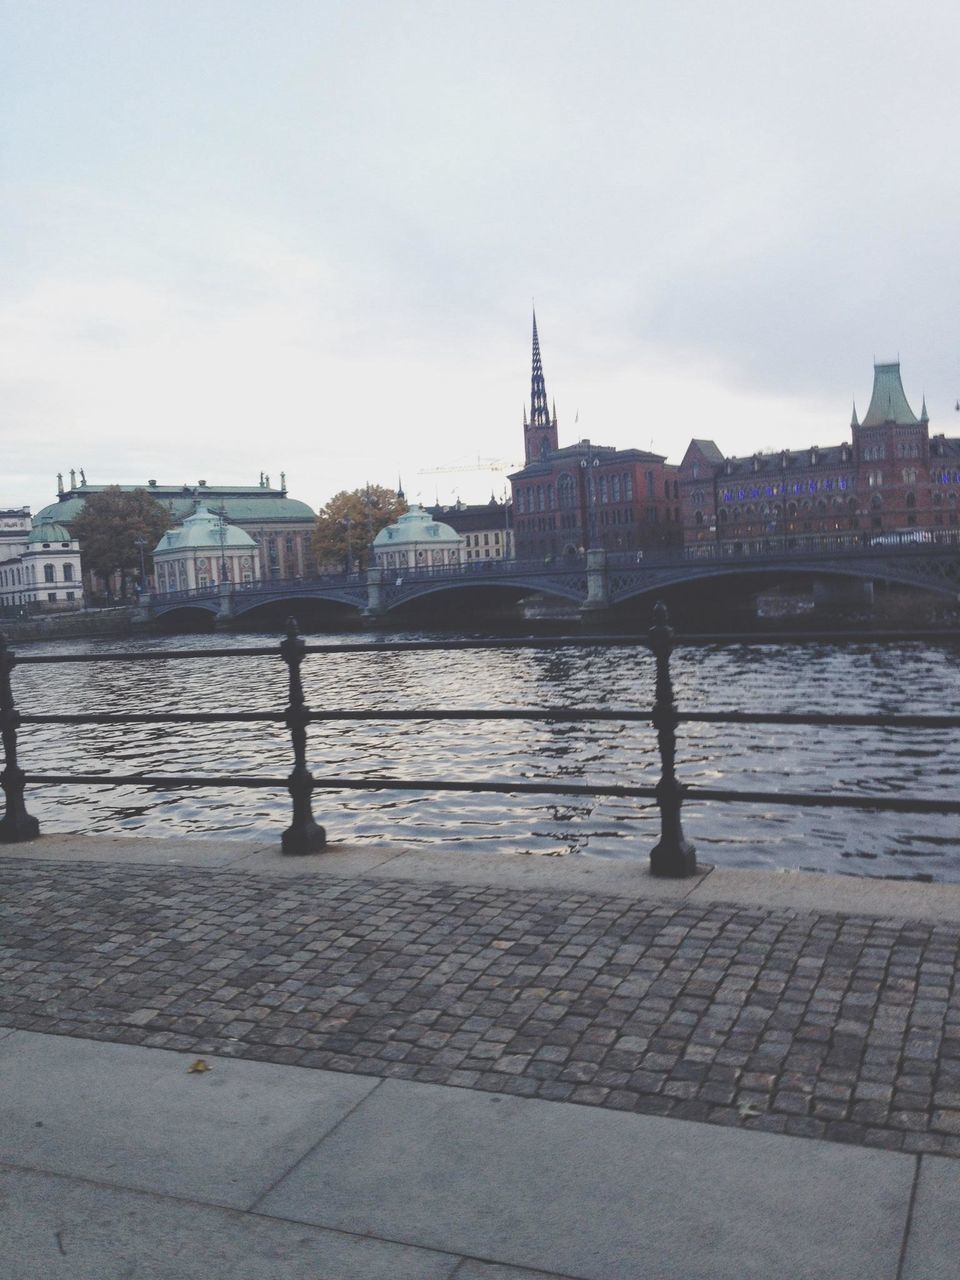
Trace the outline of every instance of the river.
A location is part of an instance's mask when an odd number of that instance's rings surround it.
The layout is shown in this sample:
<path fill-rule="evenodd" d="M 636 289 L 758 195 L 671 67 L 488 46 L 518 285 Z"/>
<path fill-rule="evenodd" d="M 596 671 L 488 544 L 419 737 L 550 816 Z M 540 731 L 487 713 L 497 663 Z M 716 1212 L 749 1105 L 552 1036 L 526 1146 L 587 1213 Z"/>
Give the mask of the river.
<path fill-rule="evenodd" d="M 318 723 L 309 727 L 308 760 L 314 774 L 498 780 L 544 778 L 598 783 L 654 784 L 660 767 L 650 724 L 588 723 L 562 725 L 495 722 Z M 520 707 L 558 705 L 649 708 L 653 697 L 653 658 L 638 648 L 349 654 L 308 656 L 302 668 L 310 708 Z M 679 647 L 671 664 L 680 708 L 813 712 L 948 712 L 956 708 L 960 689 L 960 644 L 881 643 Z M 658 810 L 645 801 L 527 796 L 325 791 L 314 795 L 314 812 L 334 841 L 444 846 L 464 855 L 479 849 L 559 856 L 644 859 L 658 836 Z M 735 788 L 835 791 L 956 798 L 960 741 L 947 731 L 796 728 L 689 724 L 679 729 L 678 776 L 686 783 Z M 960 882 L 960 837 L 956 818 L 689 802 L 682 820 L 702 862 L 738 867 L 779 867 Z M 22 713 L 139 710 L 278 710 L 286 703 L 286 669 L 278 659 L 238 657 L 168 662 L 18 666 L 12 678 Z M 21 763 L 28 772 L 237 772 L 287 775 L 291 766 L 289 737 L 282 725 L 26 726 L 21 730 Z M 31 788 L 27 805 L 46 831 L 276 839 L 290 817 L 285 791 L 51 787 Z M 22 644 L 22 655 L 278 644 L 278 636 L 249 634 Z M 351 633 L 315 639 L 349 645 L 369 638 Z M 431 638 L 420 632 L 397 634 L 392 639 Z"/>

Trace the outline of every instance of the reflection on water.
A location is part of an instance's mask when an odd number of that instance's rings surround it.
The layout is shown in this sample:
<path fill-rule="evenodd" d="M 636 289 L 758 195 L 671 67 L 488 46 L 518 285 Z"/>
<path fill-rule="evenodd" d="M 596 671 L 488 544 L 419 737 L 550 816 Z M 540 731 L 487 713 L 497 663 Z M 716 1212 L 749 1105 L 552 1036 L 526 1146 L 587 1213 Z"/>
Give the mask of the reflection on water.
<path fill-rule="evenodd" d="M 645 647 L 618 649 L 358 653 L 310 656 L 301 669 L 311 709 L 569 706 L 648 708 L 653 698 L 653 661 Z M 598 783 L 654 784 L 659 766 L 653 730 L 646 724 L 592 723 L 567 725 L 494 722 L 315 723 L 309 729 L 309 763 L 315 775 L 517 780 L 551 779 Z M 750 646 L 678 649 L 672 664 L 678 703 L 685 710 L 700 708 L 806 712 L 944 712 L 957 706 L 959 649 L 951 645 L 863 643 L 854 645 Z M 330 791 L 315 794 L 314 812 L 333 840 L 455 844 L 464 853 L 474 849 L 612 857 L 645 857 L 658 835 L 657 810 L 646 802 L 599 798 Z M 691 724 L 680 728 L 677 771 L 685 783 L 759 790 L 834 790 L 944 798 L 955 794 L 960 745 L 948 732 Z M 954 818 L 716 804 L 688 804 L 683 822 L 703 861 L 732 866 L 780 866 L 960 881 L 960 840 Z M 28 712 L 149 710 L 279 710 L 286 702 L 286 671 L 278 656 L 169 662 L 22 666 L 13 674 L 18 706 Z M 281 725 L 33 726 L 22 729 L 22 764 L 29 771 L 255 773 L 285 776 L 292 765 L 288 734 Z M 46 830 L 277 837 L 289 818 L 285 792 L 229 790 L 175 792 L 138 788 L 48 787 L 31 791 L 28 805 Z M 63 641 L 60 652 L 101 652 L 109 648 L 195 648 L 274 644 L 276 636 L 183 637 L 117 642 Z M 58 651 L 55 644 L 21 645 L 22 654 Z"/>

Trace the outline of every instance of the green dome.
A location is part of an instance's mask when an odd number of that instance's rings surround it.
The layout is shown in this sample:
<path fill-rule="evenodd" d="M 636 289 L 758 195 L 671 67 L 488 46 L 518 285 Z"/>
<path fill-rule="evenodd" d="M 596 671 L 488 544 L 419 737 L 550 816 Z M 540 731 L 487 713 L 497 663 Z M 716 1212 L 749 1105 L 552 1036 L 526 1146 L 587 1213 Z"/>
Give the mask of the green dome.
<path fill-rule="evenodd" d="M 165 533 L 154 550 L 153 554 L 206 548 L 241 549 L 248 552 L 256 547 L 254 540 L 243 530 L 236 526 L 220 522 L 220 517 L 201 507 L 183 521 L 182 525 Z"/>
<path fill-rule="evenodd" d="M 460 545 L 463 539 L 451 526 L 433 519 L 429 512 L 415 504 L 393 524 L 383 529 L 377 534 L 373 544 L 375 549 L 412 543 L 446 545 Z"/>
<path fill-rule="evenodd" d="M 28 543 L 32 544 L 53 543 L 68 543 L 72 540 L 72 536 L 64 526 L 51 520 L 46 519 L 34 524 L 28 538 Z"/>

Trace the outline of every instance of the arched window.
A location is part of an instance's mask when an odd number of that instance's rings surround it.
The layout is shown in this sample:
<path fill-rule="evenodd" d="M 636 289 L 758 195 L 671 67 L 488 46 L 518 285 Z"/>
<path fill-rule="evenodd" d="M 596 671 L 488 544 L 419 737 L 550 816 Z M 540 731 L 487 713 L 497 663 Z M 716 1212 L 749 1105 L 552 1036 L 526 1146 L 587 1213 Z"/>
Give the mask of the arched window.
<path fill-rule="evenodd" d="M 625 501 L 632 501 L 634 495 L 633 478 L 630 472 L 624 474 L 623 479 L 623 488 Z"/>
<path fill-rule="evenodd" d="M 55 582 L 55 566 L 52 564 L 45 564 L 43 568 L 45 583 L 51 583 Z"/>
<path fill-rule="evenodd" d="M 63 578 L 65 582 L 74 582 L 73 565 L 70 563 L 65 563 L 63 567 Z"/>
<path fill-rule="evenodd" d="M 557 485 L 557 496 L 559 506 L 563 509 L 571 509 L 575 507 L 576 503 L 575 485 L 572 476 L 566 472 L 558 478 Z"/>

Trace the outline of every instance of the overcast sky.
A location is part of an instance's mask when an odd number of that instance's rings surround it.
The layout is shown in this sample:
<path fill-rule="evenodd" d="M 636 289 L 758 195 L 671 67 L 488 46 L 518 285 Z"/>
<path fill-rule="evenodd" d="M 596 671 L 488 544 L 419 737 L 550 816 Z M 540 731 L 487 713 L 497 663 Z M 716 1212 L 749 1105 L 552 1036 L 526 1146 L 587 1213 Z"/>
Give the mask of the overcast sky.
<path fill-rule="evenodd" d="M 925 391 L 933 432 L 960 433 L 958 327 L 960 6 L 953 0 L 728 0 L 0 0 L 0 506 L 50 502 L 57 472 L 84 466 L 88 482 L 257 483 L 261 469 L 316 508 L 340 488 L 402 480 L 409 498 L 483 500 L 504 488 L 503 472 L 425 471 L 493 458 L 512 464 L 522 459 L 522 407 L 529 394 L 531 299 L 535 297 L 548 393 L 557 402 L 561 444 L 578 439 L 657 450 L 678 462 L 691 435 L 712 437 L 726 454 L 847 439 L 852 397 L 866 409 L 874 360 L 900 356 L 907 395 L 917 412 Z"/>

